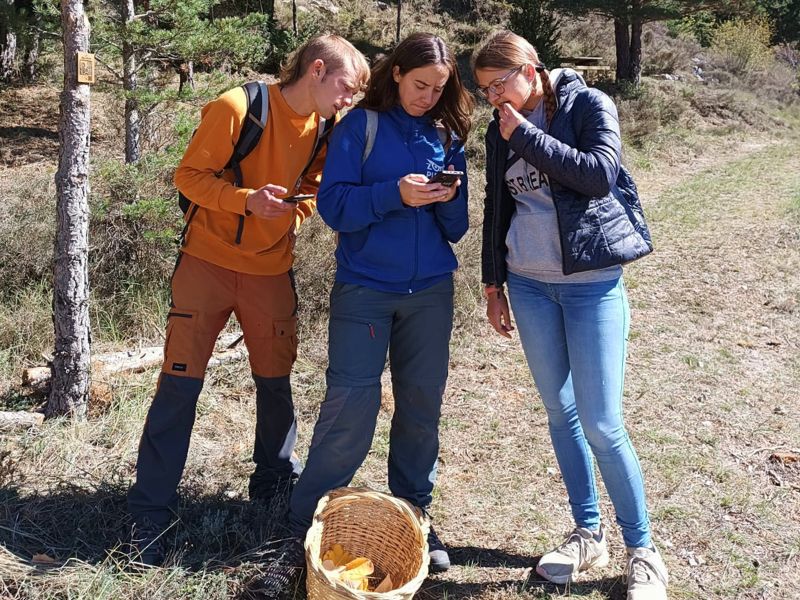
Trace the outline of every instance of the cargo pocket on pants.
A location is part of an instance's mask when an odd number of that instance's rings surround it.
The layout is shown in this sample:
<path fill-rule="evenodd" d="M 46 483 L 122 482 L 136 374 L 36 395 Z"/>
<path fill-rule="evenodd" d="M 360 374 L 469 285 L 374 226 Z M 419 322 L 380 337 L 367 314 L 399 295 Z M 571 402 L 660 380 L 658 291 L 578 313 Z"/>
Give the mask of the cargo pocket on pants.
<path fill-rule="evenodd" d="M 267 320 L 262 325 L 263 329 L 250 336 L 246 335 L 246 339 L 250 356 L 251 367 L 254 374 L 263 377 L 279 377 L 289 375 L 297 355 L 297 317 L 289 317 L 291 318 Z"/>
<path fill-rule="evenodd" d="M 178 308 L 174 308 L 169 311 L 164 350 L 164 360 L 162 372 L 173 375 L 200 378 L 203 376 L 207 360 L 203 358 L 205 344 L 202 338 L 201 326 L 197 312 Z"/>

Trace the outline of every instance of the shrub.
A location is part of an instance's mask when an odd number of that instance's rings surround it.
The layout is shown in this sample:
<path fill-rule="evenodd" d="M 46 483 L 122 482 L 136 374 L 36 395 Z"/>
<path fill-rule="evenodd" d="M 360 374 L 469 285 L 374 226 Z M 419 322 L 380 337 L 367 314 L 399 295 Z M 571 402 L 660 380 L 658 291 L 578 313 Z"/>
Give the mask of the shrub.
<path fill-rule="evenodd" d="M 656 22 L 646 25 L 642 38 L 644 58 L 642 68 L 643 75 L 684 72 L 689 71 L 692 65 L 692 60 L 701 50 L 700 44 L 690 35 L 682 34 L 672 38 L 667 26 L 663 23 Z"/>
<path fill-rule="evenodd" d="M 772 34 L 772 28 L 768 21 L 760 17 L 747 20 L 736 19 L 722 23 L 713 33 L 712 50 L 719 59 L 724 67 L 736 75 L 747 76 L 756 71 L 766 68 L 773 60 L 773 55 L 769 45 Z"/>

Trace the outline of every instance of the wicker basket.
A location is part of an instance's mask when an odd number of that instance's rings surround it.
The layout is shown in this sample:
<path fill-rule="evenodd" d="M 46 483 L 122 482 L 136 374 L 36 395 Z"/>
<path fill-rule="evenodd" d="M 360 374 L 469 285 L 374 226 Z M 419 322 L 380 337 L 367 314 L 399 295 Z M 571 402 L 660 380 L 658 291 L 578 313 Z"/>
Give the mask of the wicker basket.
<path fill-rule="evenodd" d="M 305 542 L 307 569 L 307 591 L 309 600 L 408 600 L 412 598 L 427 575 L 429 563 L 427 537 L 430 523 L 418 511 L 407 502 L 379 492 L 363 488 L 340 488 L 331 492 L 320 500 Z M 339 544 L 355 557 L 362 556 L 369 558 L 374 564 L 376 581 L 380 581 L 389 574 L 395 589 L 381 593 L 354 590 L 323 569 L 321 556 L 335 544 Z"/>

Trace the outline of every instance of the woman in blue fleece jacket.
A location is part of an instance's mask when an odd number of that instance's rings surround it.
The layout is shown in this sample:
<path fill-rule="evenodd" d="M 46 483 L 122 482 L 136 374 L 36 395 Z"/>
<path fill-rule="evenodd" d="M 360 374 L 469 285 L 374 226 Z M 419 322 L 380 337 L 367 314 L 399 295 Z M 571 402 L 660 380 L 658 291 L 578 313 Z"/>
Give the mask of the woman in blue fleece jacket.
<path fill-rule="evenodd" d="M 550 435 L 570 501 L 575 527 L 560 545 L 540 558 L 535 571 L 553 583 L 566 584 L 583 571 L 609 563 L 605 529 L 602 525 L 593 458 L 597 464 L 614 507 L 627 550 L 628 600 L 666 600 L 667 570 L 652 540 L 641 467 L 622 420 L 623 379 L 630 316 L 622 275 L 622 265 L 650 253 L 652 246 L 633 180 L 621 164 L 621 139 L 616 109 L 611 99 L 598 90 L 589 88 L 576 72 L 568 69 L 547 70 L 528 41 L 510 32 L 496 32 L 474 54 L 473 65 L 479 94 L 495 107 L 495 118 L 487 129 L 487 181 L 484 219 L 483 272 L 489 321 L 499 334 L 510 338 L 512 329 L 505 283 L 526 357 L 547 413 Z"/>
<path fill-rule="evenodd" d="M 280 563 L 303 566 L 301 538 L 305 535 L 318 500 L 329 490 L 349 484 L 370 449 L 381 403 L 381 374 L 390 353 L 394 404 L 388 463 L 388 485 L 393 494 L 426 511 L 431 504 L 439 445 L 438 424 L 448 371 L 449 346 L 453 317 L 453 273 L 458 265 L 451 246 L 468 231 L 467 175 L 450 187 L 428 181 L 442 169 L 465 171 L 464 145 L 470 126 L 471 98 L 462 85 L 454 57 L 439 36 L 421 33 L 409 36 L 373 68 L 370 85 L 363 100 L 333 130 L 318 198 L 318 213 L 338 234 L 336 279 L 330 297 L 329 350 L 326 396 L 321 406 L 304 471 L 295 486 L 289 506 L 289 524 L 296 538 L 286 543 Z M 432 572 L 449 568 L 448 553 L 432 529 L 429 540 Z M 376 116 L 376 127 L 370 130 L 371 118 Z"/>

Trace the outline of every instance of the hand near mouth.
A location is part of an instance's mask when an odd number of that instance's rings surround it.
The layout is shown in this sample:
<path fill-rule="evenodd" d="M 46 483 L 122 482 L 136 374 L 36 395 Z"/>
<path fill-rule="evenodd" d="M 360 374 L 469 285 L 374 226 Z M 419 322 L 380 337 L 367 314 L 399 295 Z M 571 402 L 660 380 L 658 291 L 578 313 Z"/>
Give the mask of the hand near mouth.
<path fill-rule="evenodd" d="M 524 118 L 509 102 L 505 102 L 499 107 L 500 127 L 500 133 L 505 140 L 509 140 L 514 131 L 521 123 L 525 122 Z"/>

